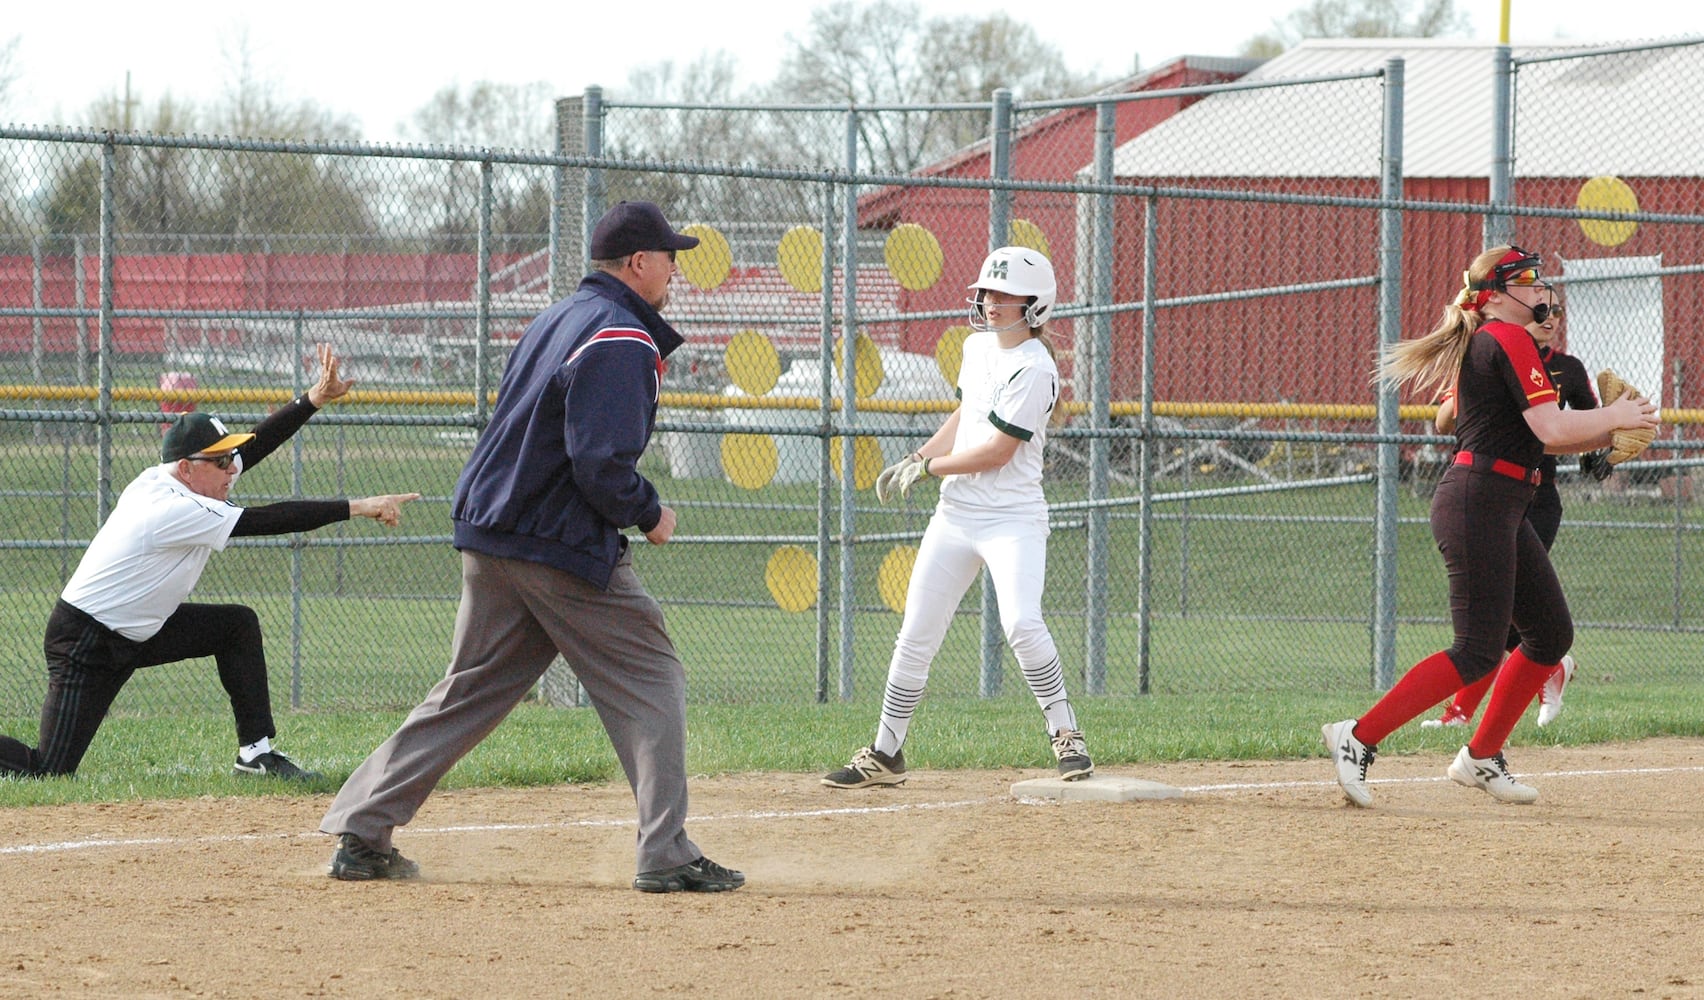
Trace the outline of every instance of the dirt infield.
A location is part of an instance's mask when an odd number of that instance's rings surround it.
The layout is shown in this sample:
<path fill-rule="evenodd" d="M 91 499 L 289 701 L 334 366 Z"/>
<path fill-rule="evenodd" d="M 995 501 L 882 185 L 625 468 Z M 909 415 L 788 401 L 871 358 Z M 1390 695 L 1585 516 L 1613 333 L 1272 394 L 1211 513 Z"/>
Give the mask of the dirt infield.
<path fill-rule="evenodd" d="M 820 788 L 814 775 L 766 773 L 694 780 L 692 834 L 713 858 L 746 871 L 748 887 L 724 895 L 645 895 L 630 890 L 633 829 L 630 796 L 623 786 L 441 792 L 397 841 L 424 868 L 422 882 L 346 884 L 325 877 L 332 840 L 313 831 L 328 798 L 204 799 L 0 811 L 0 883 L 6 902 L 0 953 L 0 996 L 428 998 L 681 995 L 713 997 L 1370 997 L 1415 996 L 1704 997 L 1704 742 L 1667 740 L 1573 749 L 1517 749 L 1511 764 L 1543 792 L 1536 806 L 1507 806 L 1442 779 L 1446 756 L 1384 757 L 1373 768 L 1375 809 L 1344 807 L 1324 759 L 1236 764 L 1202 762 L 1110 770 L 1184 788 L 1181 799 L 1126 803 L 1016 801 L 1009 786 L 1041 772 L 916 772 L 907 787 L 848 793 Z"/>

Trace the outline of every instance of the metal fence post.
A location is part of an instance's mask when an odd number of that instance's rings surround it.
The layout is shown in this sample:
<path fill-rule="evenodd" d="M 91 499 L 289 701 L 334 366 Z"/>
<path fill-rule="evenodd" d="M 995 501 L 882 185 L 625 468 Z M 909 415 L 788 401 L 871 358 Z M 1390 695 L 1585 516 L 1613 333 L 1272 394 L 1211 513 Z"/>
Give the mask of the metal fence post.
<path fill-rule="evenodd" d="M 1512 131 L 1512 94 L 1515 70 L 1510 47 L 1505 41 L 1494 48 L 1492 79 L 1493 93 L 1491 165 L 1488 188 L 1488 199 L 1493 208 L 1485 218 L 1483 245 L 1488 247 L 1511 243 L 1513 239 L 1512 222 L 1508 215 L 1494 209 L 1512 203 L 1513 136 Z"/>
<path fill-rule="evenodd" d="M 586 168 L 581 219 L 581 266 L 583 271 L 587 265 L 593 227 L 602 215 L 605 196 L 603 168 L 594 166 Z M 604 155 L 604 127 L 602 87 L 590 86 L 585 90 L 583 114 L 585 150 L 587 157 L 599 158 Z"/>
<path fill-rule="evenodd" d="M 1150 689 L 1150 658 L 1152 623 L 1153 529 L 1153 472 L 1157 447 L 1153 438 L 1153 406 L 1157 328 L 1154 305 L 1156 300 L 1158 238 L 1157 199 L 1150 194 L 1143 201 L 1144 238 L 1142 302 L 1142 381 L 1140 401 L 1140 459 L 1139 488 L 1140 498 L 1138 530 L 1137 656 L 1138 692 L 1146 695 Z"/>
<path fill-rule="evenodd" d="M 832 515 L 830 504 L 832 477 L 828 431 L 834 419 L 832 404 L 834 393 L 832 360 L 834 348 L 832 300 L 825 294 L 820 300 L 819 347 L 819 416 L 817 450 L 819 465 L 817 500 L 817 586 L 818 702 L 826 702 L 830 653 L 828 596 L 831 588 L 829 564 L 833 544 L 831 531 Z M 825 233 L 830 232 L 835 224 L 836 184 L 824 184 L 821 222 Z M 838 693 L 841 700 L 853 697 L 851 661 L 843 652 L 838 665 Z M 828 274 L 833 262 L 831 242 L 825 238 L 819 266 Z M 851 613 L 842 598 L 840 618 L 845 619 Z"/>
<path fill-rule="evenodd" d="M 1387 690 L 1395 679 L 1396 583 L 1398 540 L 1397 492 L 1399 485 L 1399 449 L 1395 441 L 1386 439 L 1377 446 L 1378 473 L 1376 489 L 1375 592 L 1373 631 L 1373 673 L 1376 690 Z M 1388 206 L 1379 211 L 1380 234 L 1379 337 L 1382 352 L 1400 339 L 1402 212 Z M 1388 203 L 1401 200 L 1403 175 L 1403 125 L 1405 62 L 1395 57 L 1386 63 L 1381 197 Z M 1376 403 L 1379 434 L 1394 437 L 1400 430 L 1397 387 L 1385 383 L 1379 389 Z"/>
<path fill-rule="evenodd" d="M 990 573 L 984 568 L 980 575 L 981 666 L 979 676 L 979 693 L 984 697 L 995 697 L 1000 693 L 1003 682 L 1002 663 L 1004 648 L 997 598 Z M 994 91 L 992 107 L 990 174 L 994 180 L 1010 180 L 1012 173 L 1012 127 L 1013 111 L 1012 92 L 1005 87 Z M 1009 243 L 1012 191 L 997 187 L 990 191 L 989 234 L 989 251 Z"/>
<path fill-rule="evenodd" d="M 553 301 L 567 296 L 578 283 L 570 270 L 570 261 L 577 272 L 582 266 L 585 243 L 582 237 L 584 229 L 584 169 L 571 173 L 570 168 L 558 163 L 553 169 L 554 194 L 549 215 L 548 253 L 549 295 Z M 581 155 L 584 151 L 586 126 L 583 98 L 573 97 L 560 99 L 556 105 L 555 153 L 559 156 Z"/>
<path fill-rule="evenodd" d="M 489 346 L 491 327 L 491 272 L 492 214 L 494 172 L 492 160 L 484 159 L 481 163 L 478 221 L 475 306 L 475 418 L 480 429 L 485 426 L 489 417 L 490 374 L 489 369 Z"/>
<path fill-rule="evenodd" d="M 294 709 L 302 706 L 302 670 L 304 635 L 303 585 L 304 581 L 303 555 L 307 540 L 304 533 L 296 532 L 290 538 L 291 598 L 291 669 L 290 704 Z M 302 359 L 306 356 L 305 319 L 302 311 L 298 310 L 292 324 L 292 346 L 295 362 L 292 366 L 292 392 L 298 396 L 304 391 Z M 305 446 L 300 433 L 292 435 L 291 497 L 299 500 L 304 496 Z"/>
<path fill-rule="evenodd" d="M 1106 685 L 1108 589 L 1110 562 L 1110 511 L 1097 503 L 1110 497 L 1111 442 L 1106 436 L 1096 436 L 1090 442 L 1089 499 L 1097 504 L 1088 513 L 1086 620 L 1084 655 L 1085 690 L 1087 694 L 1104 694 Z M 1112 322 L 1111 312 L 1100 312 L 1091 320 L 1093 339 L 1089 391 L 1092 429 L 1105 432 L 1110 426 Z M 1111 301 L 1114 198 L 1104 190 L 1094 198 L 1094 234 L 1090 258 L 1094 263 L 1092 305 L 1109 306 Z M 1096 105 L 1095 174 L 1097 184 L 1113 184 L 1113 157 L 1116 140 L 1116 105 L 1109 101 Z"/>
<path fill-rule="evenodd" d="M 856 338 L 858 334 L 855 299 L 856 236 L 857 226 L 856 185 L 849 180 L 841 188 L 843 218 L 839 222 L 843 247 L 840 264 L 843 276 L 841 338 L 841 459 L 840 542 L 841 670 L 843 695 L 850 696 L 855 655 L 854 645 L 856 612 L 855 575 L 856 520 L 855 515 L 855 455 L 857 414 L 856 401 Z M 844 162 L 848 178 L 857 176 L 858 114 L 856 107 L 849 107 L 846 112 Z M 825 228 L 823 271 L 823 299 L 826 308 L 832 297 L 833 262 Z M 822 437 L 824 454 L 832 444 L 832 438 Z"/>
<path fill-rule="evenodd" d="M 1674 423 L 1673 480 L 1674 542 L 1671 625 L 1677 629 L 1682 628 L 1686 589 L 1684 568 L 1687 527 L 1687 508 L 1691 502 L 1691 482 L 1690 467 L 1683 464 L 1684 453 L 1680 446 L 1684 433 L 1685 423 Z M 1667 409 L 1678 410 L 1682 409 L 1684 372 L 1684 360 L 1677 358 L 1673 361 L 1672 391 L 1669 396 Z"/>
<path fill-rule="evenodd" d="M 116 147 L 110 135 L 102 147 L 99 246 L 99 343 L 97 355 L 98 398 L 97 403 L 97 524 L 104 524 L 112 505 L 112 406 L 114 335 L 114 306 L 113 262 L 115 251 L 115 195 Z"/>
<path fill-rule="evenodd" d="M 1011 180 L 1013 99 L 1011 89 L 1001 88 L 994 91 L 992 105 L 990 175 L 994 180 Z M 989 251 L 1008 244 L 1012 192 L 1004 187 L 990 190 Z"/>

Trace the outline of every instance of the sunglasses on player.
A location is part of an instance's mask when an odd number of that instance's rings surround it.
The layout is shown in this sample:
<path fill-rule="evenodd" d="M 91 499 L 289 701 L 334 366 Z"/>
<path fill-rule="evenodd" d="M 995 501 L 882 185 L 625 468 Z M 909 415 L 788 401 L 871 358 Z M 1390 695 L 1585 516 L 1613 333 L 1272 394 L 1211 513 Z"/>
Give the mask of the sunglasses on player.
<path fill-rule="evenodd" d="M 204 462 L 212 464 L 222 470 L 229 470 L 235 461 L 235 453 L 231 452 L 215 456 L 189 456 L 187 460 L 198 462 Z"/>

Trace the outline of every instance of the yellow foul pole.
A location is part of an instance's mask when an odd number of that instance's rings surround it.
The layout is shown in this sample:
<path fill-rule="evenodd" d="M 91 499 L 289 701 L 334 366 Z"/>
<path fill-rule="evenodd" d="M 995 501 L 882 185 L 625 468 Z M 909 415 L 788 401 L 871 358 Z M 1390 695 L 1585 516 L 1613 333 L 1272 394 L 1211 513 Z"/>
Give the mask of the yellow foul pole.
<path fill-rule="evenodd" d="M 1510 10 L 1511 0 L 1501 0 L 1500 13 L 1499 44 L 1508 45 L 1510 40 Z"/>

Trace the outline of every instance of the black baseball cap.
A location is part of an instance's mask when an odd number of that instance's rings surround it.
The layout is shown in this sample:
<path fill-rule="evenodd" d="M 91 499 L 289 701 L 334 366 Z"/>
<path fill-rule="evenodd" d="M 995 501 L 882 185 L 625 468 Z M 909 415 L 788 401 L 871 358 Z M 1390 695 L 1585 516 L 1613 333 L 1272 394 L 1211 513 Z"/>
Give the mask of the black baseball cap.
<path fill-rule="evenodd" d="M 168 463 L 199 454 L 214 455 L 230 451 L 253 439 L 253 433 L 231 433 L 221 421 L 207 413 L 191 411 L 179 415 L 166 431 L 162 443 L 161 460 Z"/>
<path fill-rule="evenodd" d="M 640 251 L 685 250 L 698 246 L 698 238 L 675 232 L 656 204 L 642 201 L 623 201 L 610 209 L 597 223 L 592 233 L 589 255 L 592 260 L 615 260 Z"/>

